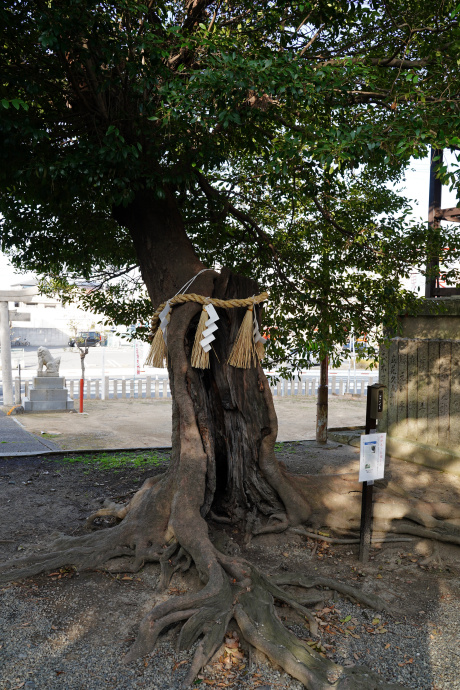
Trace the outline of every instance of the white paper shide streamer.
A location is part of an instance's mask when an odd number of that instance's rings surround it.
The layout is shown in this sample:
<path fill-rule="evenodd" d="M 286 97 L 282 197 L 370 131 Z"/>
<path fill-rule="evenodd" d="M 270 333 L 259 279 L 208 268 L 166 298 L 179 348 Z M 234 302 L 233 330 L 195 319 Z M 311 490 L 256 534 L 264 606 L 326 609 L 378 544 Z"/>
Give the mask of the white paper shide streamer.
<path fill-rule="evenodd" d="M 169 315 L 171 310 L 170 302 L 168 301 L 166 305 L 159 315 L 160 325 L 161 332 L 162 331 L 165 344 L 167 344 L 167 329 L 170 319 Z"/>
<path fill-rule="evenodd" d="M 220 319 L 213 305 L 212 304 L 204 305 L 204 307 L 209 317 L 205 324 L 206 328 L 202 334 L 202 339 L 200 340 L 200 344 L 203 349 L 206 353 L 210 351 L 211 347 L 211 343 L 215 340 L 215 331 L 219 328 L 216 322 Z"/>
<path fill-rule="evenodd" d="M 256 313 L 255 309 L 253 312 L 254 323 L 254 327 L 253 334 L 256 352 L 260 361 L 264 356 L 264 350 L 267 339 L 260 334 Z"/>

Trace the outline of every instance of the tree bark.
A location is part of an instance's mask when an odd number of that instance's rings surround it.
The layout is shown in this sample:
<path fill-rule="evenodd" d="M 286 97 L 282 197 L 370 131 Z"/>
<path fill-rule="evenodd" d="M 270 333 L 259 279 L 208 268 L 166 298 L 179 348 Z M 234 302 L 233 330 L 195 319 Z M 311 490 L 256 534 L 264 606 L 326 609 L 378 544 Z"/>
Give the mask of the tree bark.
<path fill-rule="evenodd" d="M 260 366 L 245 370 L 228 366 L 227 361 L 244 315 L 244 309 L 219 310 L 219 327 L 210 356 L 210 370 L 200 370 L 191 368 L 190 358 L 201 306 L 194 303 L 174 307 L 168 331 L 168 364 L 173 402 L 173 455 L 176 459 L 204 455 L 206 467 L 204 489 L 200 513 L 205 516 L 211 509 L 218 514 L 224 514 L 234 520 L 247 520 L 254 524 L 258 512 L 266 516 L 284 512 L 284 505 L 273 485 L 284 483 L 273 454 L 277 431 L 277 422 L 267 380 Z M 165 189 L 165 199 L 155 199 L 152 195 L 140 194 L 129 207 L 115 211 L 115 218 L 129 229 L 137 253 L 142 274 L 154 308 L 175 295 L 185 282 L 205 268 L 197 257 L 187 236 L 172 193 Z M 202 273 L 187 291 L 223 299 L 246 298 L 259 293 L 259 288 L 254 281 L 231 273 L 224 269 L 220 275 L 213 271 Z M 193 429 L 194 442 L 189 441 Z"/>

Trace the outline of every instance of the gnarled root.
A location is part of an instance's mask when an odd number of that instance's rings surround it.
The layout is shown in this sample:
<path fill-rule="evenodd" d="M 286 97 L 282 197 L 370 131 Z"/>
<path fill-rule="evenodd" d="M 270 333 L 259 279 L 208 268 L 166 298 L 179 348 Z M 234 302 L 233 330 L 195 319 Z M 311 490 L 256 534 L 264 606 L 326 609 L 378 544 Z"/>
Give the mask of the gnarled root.
<path fill-rule="evenodd" d="M 311 634 L 317 635 L 316 622 L 311 614 L 296 598 L 282 589 L 282 585 L 294 585 L 307 588 L 324 587 L 338 591 L 355 600 L 379 610 L 390 610 L 389 604 L 377 596 L 367 595 L 351 587 L 327 578 L 308 578 L 301 574 L 290 575 L 268 579 L 246 561 L 230 557 L 215 550 L 210 566 L 211 576 L 202 590 L 171 599 L 156 606 L 142 621 L 136 641 L 126 656 L 124 661 L 129 662 L 152 651 L 160 633 L 172 624 L 184 621 L 178 640 L 179 649 L 187 649 L 202 636 L 183 684 L 184 688 L 189 686 L 200 671 L 208 662 L 222 643 L 230 620 L 235 619 L 246 641 L 263 652 L 311 690 L 321 690 L 332 687 L 349 689 L 396 688 L 401 686 L 382 683 L 381 678 L 362 667 L 358 669 L 345 669 L 322 657 L 308 645 L 286 629 L 279 619 L 275 609 L 275 601 L 280 601 L 292 607 L 310 626 Z"/>
<path fill-rule="evenodd" d="M 61 536 L 52 543 L 48 551 L 29 555 L 0 565 L 0 584 L 29 577 L 70 564 L 80 570 L 98 568 L 113 559 L 127 557 L 130 561 L 123 564 L 123 571 L 137 572 L 145 562 L 158 562 L 163 553 L 163 537 L 166 531 L 169 514 L 169 507 L 167 499 L 169 492 L 167 483 L 163 486 L 158 477 L 146 481 L 128 505 L 124 507 L 124 519 L 114 527 L 82 536 L 73 537 Z"/>
<path fill-rule="evenodd" d="M 254 579 L 253 587 L 240 595 L 239 600 L 234 609 L 234 615 L 242 633 L 246 640 L 282 667 L 288 673 L 300 681 L 310 690 L 340 689 L 355 690 L 361 689 L 365 690 L 399 688 L 399 685 L 383 683 L 380 677 L 362 666 L 351 669 L 346 669 L 323 658 L 305 643 L 284 627 L 275 612 L 272 598 L 261 580 Z"/>

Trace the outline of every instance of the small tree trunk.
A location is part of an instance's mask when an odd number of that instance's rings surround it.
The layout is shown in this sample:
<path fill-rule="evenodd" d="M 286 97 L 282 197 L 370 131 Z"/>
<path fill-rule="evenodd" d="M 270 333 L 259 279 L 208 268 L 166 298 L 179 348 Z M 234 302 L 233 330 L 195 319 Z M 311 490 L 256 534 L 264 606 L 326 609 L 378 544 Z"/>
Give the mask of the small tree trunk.
<path fill-rule="evenodd" d="M 318 388 L 317 401 L 316 439 L 317 443 L 323 444 L 327 443 L 328 406 L 328 357 L 326 356 L 320 361 L 320 384 Z"/>

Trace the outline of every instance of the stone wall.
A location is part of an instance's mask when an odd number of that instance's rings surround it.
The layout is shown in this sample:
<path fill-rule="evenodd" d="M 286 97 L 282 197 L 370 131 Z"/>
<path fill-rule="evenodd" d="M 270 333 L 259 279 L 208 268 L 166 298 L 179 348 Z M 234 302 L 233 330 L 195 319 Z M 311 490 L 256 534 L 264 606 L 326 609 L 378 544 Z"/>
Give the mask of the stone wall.
<path fill-rule="evenodd" d="M 385 416 L 379 423 L 379 430 L 388 432 L 388 451 L 393 456 L 460 474 L 460 340 L 400 337 L 392 339 L 389 348 L 382 348 L 379 379 L 385 386 Z"/>

